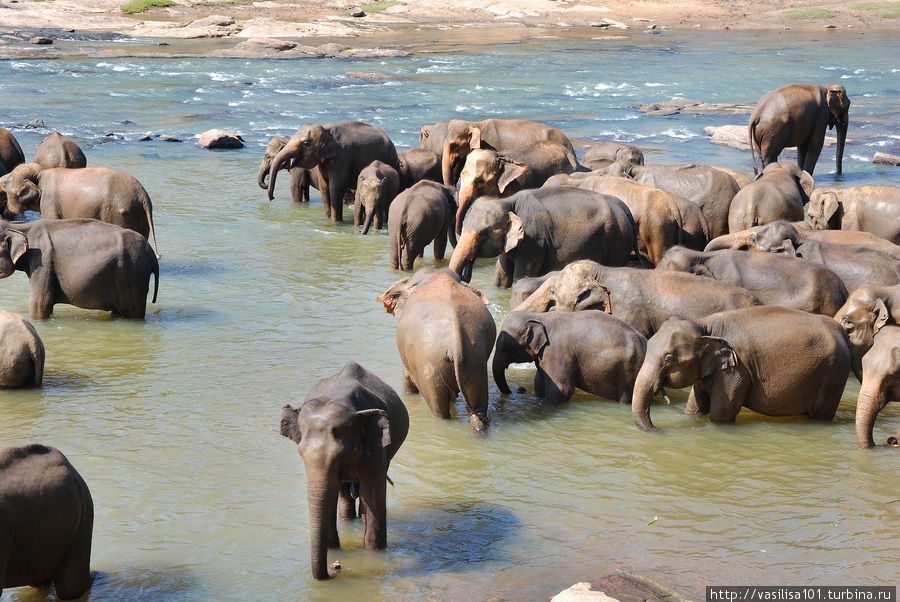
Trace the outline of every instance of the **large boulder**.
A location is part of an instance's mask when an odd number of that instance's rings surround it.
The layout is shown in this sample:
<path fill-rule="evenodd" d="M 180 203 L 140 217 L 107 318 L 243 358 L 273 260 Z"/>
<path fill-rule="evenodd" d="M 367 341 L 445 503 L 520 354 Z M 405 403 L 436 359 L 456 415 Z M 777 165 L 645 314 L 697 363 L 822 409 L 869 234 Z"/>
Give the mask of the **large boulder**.
<path fill-rule="evenodd" d="M 629 105 L 630 108 L 634 108 L 648 116 L 661 116 L 711 114 L 747 114 L 751 113 L 755 105 L 738 103 L 711 103 L 693 99 L 676 98 L 671 100 Z"/>
<path fill-rule="evenodd" d="M 244 147 L 244 142 L 241 136 L 219 129 L 210 129 L 200 135 L 197 143 L 200 147 L 208 149 L 235 149 Z"/>
<path fill-rule="evenodd" d="M 900 166 L 900 156 L 882 152 L 876 152 L 873 157 L 873 163 L 887 165 Z"/>
<path fill-rule="evenodd" d="M 670 602 L 679 600 L 678 596 L 662 591 L 650 584 L 640 579 L 624 575 L 614 575 L 597 580 L 588 582 L 579 582 L 551 598 L 551 602 Z"/>
<path fill-rule="evenodd" d="M 742 150 L 750 150 L 748 127 L 747 125 L 727 125 L 723 126 L 708 126 L 703 128 L 703 132 L 710 137 L 713 143 L 719 144 Z M 837 142 L 836 138 L 831 136 L 826 136 L 824 140 L 824 147 L 834 146 Z M 795 151 L 795 147 L 791 147 L 785 150 Z M 846 142 L 848 143 L 853 142 L 848 138 Z"/>

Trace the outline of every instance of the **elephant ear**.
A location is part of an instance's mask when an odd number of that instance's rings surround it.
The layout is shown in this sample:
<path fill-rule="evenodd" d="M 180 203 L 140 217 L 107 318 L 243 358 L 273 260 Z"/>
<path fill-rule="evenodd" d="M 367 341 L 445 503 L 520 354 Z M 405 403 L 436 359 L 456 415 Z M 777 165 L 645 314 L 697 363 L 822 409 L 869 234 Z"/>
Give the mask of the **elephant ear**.
<path fill-rule="evenodd" d="M 471 150 L 476 150 L 481 148 L 482 140 L 481 130 L 476 126 L 469 126 L 469 146 Z"/>
<path fill-rule="evenodd" d="M 396 282 L 381 295 L 376 300 L 383 304 L 387 313 L 394 315 L 399 318 L 403 306 L 410 293 L 409 282 L 411 278 L 407 277 Z"/>
<path fill-rule="evenodd" d="M 826 94 L 826 102 L 829 114 L 827 124 L 830 130 L 838 123 L 846 125 L 847 121 L 847 113 L 851 104 L 844 87 L 840 85 L 833 85 L 828 87 Z"/>
<path fill-rule="evenodd" d="M 369 455 L 380 453 L 382 448 L 389 446 L 391 443 L 390 420 L 386 411 L 382 409 L 367 409 L 356 412 L 358 416 L 362 417 L 364 426 L 364 437 L 366 452 Z"/>
<path fill-rule="evenodd" d="M 7 227 L 4 232 L 5 236 L 8 239 L 10 258 L 14 265 L 28 250 L 28 244 L 27 237 L 23 233 Z"/>
<path fill-rule="evenodd" d="M 320 149 L 320 162 L 332 159 L 336 157 L 338 153 L 338 145 L 330 131 L 322 127 L 322 135 Z"/>
<path fill-rule="evenodd" d="M 285 404 L 282 409 L 280 421 L 280 434 L 299 444 L 301 440 L 301 432 L 298 421 L 299 408 L 295 408 L 289 404 Z"/>
<path fill-rule="evenodd" d="M 549 343 L 549 337 L 545 325 L 539 321 L 535 320 L 528 320 L 526 323 L 526 344 L 535 357 L 539 357 L 542 351 Z"/>
<path fill-rule="evenodd" d="M 528 170 L 528 165 L 524 163 L 514 161 L 504 156 L 498 156 L 502 172 L 498 182 L 498 187 L 501 195 L 510 183 L 514 181 L 522 175 Z"/>
<path fill-rule="evenodd" d="M 821 199 L 822 209 L 821 223 L 825 225 L 826 228 L 837 211 L 839 207 L 839 203 L 836 192 L 831 191 L 827 191 L 822 193 Z"/>
<path fill-rule="evenodd" d="M 695 348 L 700 361 L 701 377 L 706 377 L 712 375 L 715 371 L 724 370 L 736 366 L 737 362 L 736 353 L 727 341 L 721 338 L 708 336 L 702 336 L 697 340 Z"/>
<path fill-rule="evenodd" d="M 800 187 L 808 198 L 812 194 L 815 188 L 815 183 L 814 179 L 811 174 L 804 170 L 801 170 L 797 179 L 798 183 Z"/>
<path fill-rule="evenodd" d="M 890 314 L 883 300 L 877 297 L 874 304 L 874 317 L 873 330 L 876 335 L 887 322 L 890 316 Z"/>
<path fill-rule="evenodd" d="M 504 253 L 508 253 L 516 248 L 525 235 L 523 224 L 519 217 L 514 212 L 508 212 L 508 217 L 509 225 L 507 231 L 504 248 Z"/>

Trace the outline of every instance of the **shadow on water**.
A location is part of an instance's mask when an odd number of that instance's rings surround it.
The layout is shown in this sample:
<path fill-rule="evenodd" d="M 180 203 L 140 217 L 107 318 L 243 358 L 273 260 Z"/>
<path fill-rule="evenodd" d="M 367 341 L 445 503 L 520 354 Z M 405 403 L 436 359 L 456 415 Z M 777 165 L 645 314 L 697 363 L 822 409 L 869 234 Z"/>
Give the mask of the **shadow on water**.
<path fill-rule="evenodd" d="M 207 598 L 194 573 L 182 567 L 167 567 L 163 568 L 138 568 L 116 571 L 92 571 L 93 580 L 91 588 L 86 595 L 76 600 L 104 601 L 133 600 L 193 600 Z M 12 602 L 33 602 L 59 599 L 52 584 L 48 582 L 38 587 L 28 586 L 5 590 L 2 600 Z"/>
<path fill-rule="evenodd" d="M 215 262 L 191 262 L 159 261 L 161 275 L 180 277 L 184 276 L 197 277 L 209 276 L 222 274 L 228 272 L 229 268 L 223 264 Z"/>

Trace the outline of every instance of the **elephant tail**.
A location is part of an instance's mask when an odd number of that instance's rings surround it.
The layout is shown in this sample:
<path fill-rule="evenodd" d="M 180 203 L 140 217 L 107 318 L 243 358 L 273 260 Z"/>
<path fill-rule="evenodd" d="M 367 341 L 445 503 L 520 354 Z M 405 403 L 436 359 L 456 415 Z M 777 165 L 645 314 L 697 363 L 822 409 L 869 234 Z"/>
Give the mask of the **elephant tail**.
<path fill-rule="evenodd" d="M 752 117 L 748 125 L 748 135 L 752 159 L 753 161 L 754 175 L 758 175 L 758 171 L 756 161 L 755 146 L 756 148 L 755 135 L 756 127 L 758 124 L 758 118 Z"/>
<path fill-rule="evenodd" d="M 160 257 L 157 236 L 156 237 L 155 227 L 152 215 L 152 207 L 148 198 L 144 204 L 144 208 L 146 215 L 150 228 L 153 240 L 154 251 L 157 259 L 161 258 Z"/>
<path fill-rule="evenodd" d="M 152 299 L 152 303 L 156 304 L 157 300 L 159 278 L 159 274 L 160 274 L 158 261 L 154 261 L 153 269 L 154 281 L 154 290 Z"/>
<path fill-rule="evenodd" d="M 389 222 L 390 256 L 390 269 L 399 269 L 402 258 L 402 241 L 405 237 L 405 223 L 401 218 L 396 228 L 392 227 Z"/>

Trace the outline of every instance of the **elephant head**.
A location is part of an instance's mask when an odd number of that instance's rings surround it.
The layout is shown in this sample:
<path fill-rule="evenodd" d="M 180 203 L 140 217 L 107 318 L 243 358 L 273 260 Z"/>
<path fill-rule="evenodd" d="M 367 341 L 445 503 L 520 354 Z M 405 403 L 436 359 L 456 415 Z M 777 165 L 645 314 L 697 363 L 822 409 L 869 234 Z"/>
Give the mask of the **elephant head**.
<path fill-rule="evenodd" d="M 793 179 L 803 197 L 803 203 L 806 204 L 809 200 L 815 188 L 815 182 L 813 178 L 810 174 L 793 163 L 775 162 L 766 166 L 757 178 L 758 179 L 767 174 L 775 173 L 782 169 L 788 173 Z"/>
<path fill-rule="evenodd" d="M 454 173 L 458 169 L 471 151 L 482 148 L 481 130 L 476 124 L 462 120 L 452 120 L 448 123 L 446 137 L 444 141 L 442 153 L 442 176 L 445 185 L 455 186 Z"/>
<path fill-rule="evenodd" d="M 873 428 L 878 414 L 888 401 L 900 399 L 900 328 L 891 326 L 884 329 L 874 340 L 874 345 L 862 358 L 863 377 L 856 408 L 855 428 L 858 445 L 863 448 L 874 447 Z M 888 439 L 888 445 L 892 446 L 896 445 L 896 440 Z"/>
<path fill-rule="evenodd" d="M 495 151 L 478 149 L 470 152 L 466 159 L 465 164 L 460 174 L 459 181 L 458 207 L 456 215 L 456 232 L 461 234 L 464 217 L 471 203 L 479 196 L 502 197 L 510 184 L 527 171 L 528 167 L 525 163 L 516 162 Z"/>
<path fill-rule="evenodd" d="M 614 176 L 634 178 L 636 169 L 644 163 L 642 162 L 637 164 L 629 160 L 619 160 L 617 155 L 617 160 L 604 167 L 597 169 L 590 173 L 590 175 Z"/>
<path fill-rule="evenodd" d="M 301 126 L 272 160 L 269 173 L 268 198 L 272 201 L 277 171 L 284 168 L 286 163 L 290 160 L 293 167 L 312 169 L 322 162 L 334 158 L 338 152 L 338 145 L 331 132 L 320 124 L 306 124 Z"/>
<path fill-rule="evenodd" d="M 327 548 L 329 544 L 329 527 L 336 514 L 341 475 L 359 474 L 364 463 L 374 462 L 382 472 L 377 478 L 382 478 L 386 459 L 385 448 L 391 444 L 391 427 L 387 412 L 382 409 L 355 409 L 348 401 L 321 397 L 308 400 L 298 409 L 287 404 L 283 407 L 280 422 L 280 433 L 298 444 L 298 450 L 306 468 L 311 546 L 311 566 L 314 579 L 326 579 L 332 576 L 327 569 Z"/>
<path fill-rule="evenodd" d="M 41 192 L 38 183 L 42 167 L 36 163 L 24 163 L 19 165 L 10 173 L 0 179 L 0 192 L 5 192 L 7 203 L 7 210 L 14 214 L 20 214 L 27 210 L 40 211 Z"/>
<path fill-rule="evenodd" d="M 850 101 L 843 85 L 832 84 L 825 87 L 826 89 L 826 102 L 828 114 L 827 123 L 829 130 L 837 126 L 837 145 L 835 159 L 836 171 L 837 175 L 842 173 L 842 157 L 844 150 L 849 121 L 849 113 Z"/>
<path fill-rule="evenodd" d="M 0 278 L 5 278 L 10 276 L 16 271 L 15 264 L 29 248 L 25 234 L 10 228 L 0 228 Z"/>
<path fill-rule="evenodd" d="M 515 213 L 508 211 L 495 199 L 481 198 L 473 203 L 464 220 L 459 238 L 450 261 L 450 269 L 459 274 L 463 281 L 469 282 L 474 262 L 477 257 L 493 257 L 513 251 L 526 236 L 522 221 Z"/>
<path fill-rule="evenodd" d="M 500 392 L 508 395 L 511 391 L 505 378 L 505 370 L 511 363 L 528 363 L 539 359 L 543 350 L 549 343 L 549 337 L 545 325 L 531 314 L 522 312 L 512 312 L 504 318 L 495 346 L 492 367 L 494 378 Z"/>
<path fill-rule="evenodd" d="M 705 264 L 703 260 L 703 254 L 698 251 L 679 246 L 675 246 L 667 250 L 658 264 L 655 269 L 660 270 L 666 270 L 683 272 L 706 277 L 714 278 L 713 274 Z"/>
<path fill-rule="evenodd" d="M 692 320 L 669 318 L 648 341 L 645 359 L 636 379 L 632 407 L 633 418 L 637 426 L 644 431 L 656 430 L 650 418 L 650 405 L 654 395 L 664 395 L 664 387 L 681 388 L 688 387 L 720 370 L 726 370 L 737 365 L 736 353 L 727 341 L 721 338 L 709 336 L 701 324 Z"/>
<path fill-rule="evenodd" d="M 612 314 L 612 302 L 609 289 L 602 284 L 602 265 L 589 260 L 581 260 L 569 264 L 563 269 L 549 288 L 549 299 L 557 311 L 578 311 L 590 309 L 596 309 Z"/>
<path fill-rule="evenodd" d="M 843 216 L 843 208 L 835 191 L 830 189 L 821 189 L 813 192 L 810 198 L 808 209 L 808 216 L 809 222 L 816 230 L 836 229 L 840 229 L 840 222 Z"/>
<path fill-rule="evenodd" d="M 264 190 L 268 188 L 268 178 L 270 169 L 273 161 L 280 151 L 282 150 L 289 140 L 289 138 L 282 136 L 276 136 L 271 138 L 267 144 L 266 149 L 259 167 L 257 177 L 258 186 Z"/>
<path fill-rule="evenodd" d="M 846 331 L 851 342 L 857 351 L 864 353 L 870 349 L 874 343 L 875 336 L 892 318 L 891 312 L 888 308 L 877 287 L 870 284 L 863 284 L 851 293 L 844 305 L 839 309 L 834 318 Z"/>
<path fill-rule="evenodd" d="M 478 296 L 486 306 L 491 302 L 477 289 L 468 285 L 460 280 L 460 276 L 449 268 L 435 268 L 428 266 L 419 269 L 412 276 L 396 281 L 380 296 L 376 300 L 384 305 L 386 312 L 400 318 L 404 306 L 410 295 L 418 288 L 434 277 L 448 277 L 467 288 Z"/>
<path fill-rule="evenodd" d="M 753 228 L 747 232 L 746 239 L 749 250 L 777 253 L 785 253 L 792 256 L 796 256 L 796 249 L 802 244 L 803 240 L 795 227 L 788 222 L 781 220 Z"/>

